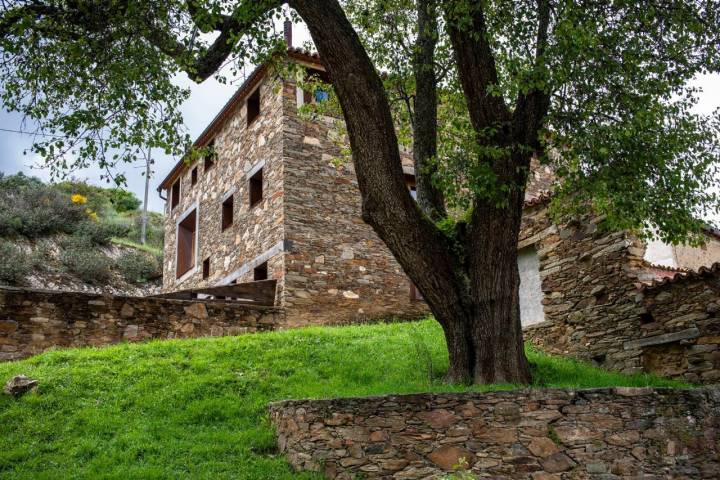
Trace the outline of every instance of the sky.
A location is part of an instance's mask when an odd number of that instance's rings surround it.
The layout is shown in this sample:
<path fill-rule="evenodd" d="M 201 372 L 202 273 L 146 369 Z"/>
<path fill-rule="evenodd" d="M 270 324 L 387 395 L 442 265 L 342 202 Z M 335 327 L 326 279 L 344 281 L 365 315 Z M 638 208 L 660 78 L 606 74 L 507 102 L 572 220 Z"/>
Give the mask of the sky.
<path fill-rule="evenodd" d="M 183 75 L 178 80 L 179 85 L 191 87 L 191 95 L 181 108 L 185 123 L 192 137 L 196 139 L 240 85 L 242 78 L 227 84 L 222 84 L 211 78 L 199 85 L 192 82 Z M 31 136 L 1 130 L 33 130 L 21 124 L 22 118 L 16 113 L 9 113 L 0 107 L 0 171 L 9 174 L 20 172 L 36 176 L 46 181 L 50 178 L 47 170 L 37 168 L 38 163 L 31 153 L 23 154 L 30 148 L 32 141 Z M 703 114 L 708 114 L 720 107 L 720 74 L 697 77 L 693 84 L 703 89 L 696 111 Z M 149 206 L 150 210 L 162 212 L 164 205 L 156 190 L 159 183 L 173 167 L 179 159 L 166 156 L 160 152 L 156 152 L 153 156 L 155 160 L 154 170 L 150 185 Z M 144 177 L 140 165 L 125 165 L 123 168 L 127 178 L 127 189 L 135 193 L 138 198 L 142 200 L 144 193 Z M 90 168 L 73 173 L 74 178 L 103 186 L 108 185 L 100 178 L 102 171 L 96 168 Z M 294 45 L 301 45 L 311 39 L 304 25 L 294 25 L 293 39 Z"/>

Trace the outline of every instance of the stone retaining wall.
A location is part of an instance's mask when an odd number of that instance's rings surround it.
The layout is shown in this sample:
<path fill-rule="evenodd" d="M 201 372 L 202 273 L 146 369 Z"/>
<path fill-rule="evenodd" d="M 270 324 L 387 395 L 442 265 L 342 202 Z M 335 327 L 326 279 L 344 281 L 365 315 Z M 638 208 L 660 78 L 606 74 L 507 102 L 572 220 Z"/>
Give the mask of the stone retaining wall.
<path fill-rule="evenodd" d="M 112 296 L 84 293 L 20 289 L 1 287 L 0 292 L 0 361 L 24 358 L 52 347 L 69 347 L 100 346 L 126 341 L 139 341 L 157 338 L 187 338 L 209 336 L 233 335 L 274 329 L 282 321 L 282 311 L 278 309 L 246 306 L 225 302 L 184 301 L 155 298 Z"/>
<path fill-rule="evenodd" d="M 693 390 L 615 388 L 575 391 L 565 390 L 524 390 L 486 393 L 428 394 L 325 400 L 303 400 L 274 403 L 270 406 L 271 420 L 277 429 L 279 446 L 297 470 L 323 471 L 329 478 L 385 478 L 404 479 L 437 478 L 464 462 L 470 473 L 480 477 L 544 480 L 641 478 L 646 479 L 675 478 L 717 478 L 720 471 L 720 387 Z"/>

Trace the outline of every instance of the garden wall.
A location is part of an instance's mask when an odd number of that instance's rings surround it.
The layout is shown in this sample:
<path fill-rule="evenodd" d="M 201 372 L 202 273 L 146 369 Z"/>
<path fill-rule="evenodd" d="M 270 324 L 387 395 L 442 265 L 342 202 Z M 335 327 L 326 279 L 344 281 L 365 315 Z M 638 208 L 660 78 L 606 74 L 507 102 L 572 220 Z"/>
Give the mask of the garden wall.
<path fill-rule="evenodd" d="M 486 393 L 428 394 L 324 400 L 285 401 L 270 405 L 272 423 L 277 427 L 279 447 L 296 469 L 322 471 L 330 478 L 383 478 L 406 479 L 433 478 L 451 470 L 464 459 L 470 472 L 480 477 L 531 479 L 535 480 L 641 478 L 716 478 L 720 468 L 720 387 L 693 390 L 616 388 L 577 391 L 563 390 L 523 390 Z"/>
<path fill-rule="evenodd" d="M 281 321 L 282 311 L 275 308 L 248 306 L 218 301 L 185 301 L 146 297 L 110 296 L 86 293 L 20 289 L 0 287 L 0 361 L 24 358 L 52 347 L 69 347 L 100 346 L 126 341 L 139 341 L 158 338 L 189 338 L 207 336 L 233 335 L 274 329 Z"/>

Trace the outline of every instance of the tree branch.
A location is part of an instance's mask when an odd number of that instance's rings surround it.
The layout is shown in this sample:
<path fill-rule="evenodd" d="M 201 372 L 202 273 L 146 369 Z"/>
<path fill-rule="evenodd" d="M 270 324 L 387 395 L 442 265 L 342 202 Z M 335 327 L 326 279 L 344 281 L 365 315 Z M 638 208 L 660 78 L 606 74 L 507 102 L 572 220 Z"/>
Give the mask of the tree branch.
<path fill-rule="evenodd" d="M 538 134 L 549 108 L 551 95 L 549 91 L 534 86 L 525 94 L 519 95 L 513 117 L 513 131 L 515 140 L 536 149 L 540 148 Z M 537 29 L 534 64 L 531 80 L 537 84 L 538 78 L 543 78 L 547 67 L 544 56 L 547 46 L 550 21 L 550 0 L 538 0 L 538 25 Z M 543 82 L 544 86 L 548 84 Z"/>
<path fill-rule="evenodd" d="M 446 212 L 443 193 L 431 182 L 436 168 L 434 161 L 437 154 L 437 81 L 435 66 L 435 52 L 438 35 L 438 26 L 436 17 L 437 7 L 435 0 L 417 0 L 418 29 L 415 47 L 413 51 L 412 62 L 416 85 L 415 112 L 413 119 L 413 154 L 418 204 L 423 211 L 436 221 L 446 217 Z"/>
<path fill-rule="evenodd" d="M 496 92 L 491 92 L 492 88 L 498 84 L 498 75 L 493 54 L 487 39 L 487 32 L 481 0 L 470 0 L 468 1 L 454 1 L 446 2 L 445 9 L 446 24 L 456 59 L 459 75 L 468 106 L 471 121 L 475 130 L 479 132 L 489 127 L 496 127 L 510 119 L 510 112 L 503 98 Z"/>
<path fill-rule="evenodd" d="M 209 24 L 210 29 L 201 27 L 201 31 L 206 31 L 214 30 L 220 33 L 211 46 L 199 54 L 190 50 L 162 27 L 157 26 L 150 18 L 145 25 L 147 29 L 146 38 L 161 51 L 172 58 L 178 61 L 182 69 L 195 81 L 200 83 L 218 71 L 235 46 L 235 40 L 254 25 L 264 14 L 282 5 L 284 0 L 265 0 L 253 2 L 249 8 L 246 1 L 237 5 L 232 15 L 218 15 L 214 17 L 207 13 L 208 18 L 214 18 Z M 201 12 L 195 1 L 189 0 L 187 4 L 191 17 L 198 27 L 203 26 Z"/>

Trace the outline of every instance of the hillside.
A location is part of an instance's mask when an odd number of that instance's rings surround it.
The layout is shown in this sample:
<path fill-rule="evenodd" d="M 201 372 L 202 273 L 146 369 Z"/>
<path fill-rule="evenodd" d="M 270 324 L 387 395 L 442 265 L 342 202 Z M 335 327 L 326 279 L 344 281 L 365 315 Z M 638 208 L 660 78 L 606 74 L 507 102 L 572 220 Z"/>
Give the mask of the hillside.
<path fill-rule="evenodd" d="M 24 361 L 0 364 L 0 383 L 20 373 L 40 380 L 39 389 L 16 400 L 0 394 L 0 477 L 7 479 L 66 478 L 209 478 L 259 479 L 318 478 L 308 474 L 293 474 L 285 460 L 276 453 L 274 436 L 268 421 L 267 404 L 278 399 L 311 397 L 356 396 L 427 391 L 464 390 L 468 387 L 444 385 L 440 380 L 447 369 L 446 349 L 439 324 L 429 320 L 421 322 L 330 328 L 312 328 L 246 336 L 129 344 L 99 349 L 55 350 Z M 677 385 L 671 382 L 644 376 L 627 377 L 564 359 L 555 358 L 529 350 L 529 357 L 534 366 L 536 386 L 572 387 Z"/>
<path fill-rule="evenodd" d="M 0 284 L 52 289 L 140 295 L 151 293 L 159 288 L 162 272 L 163 216 L 154 212 L 150 216 L 146 245 L 140 245 L 140 202 L 132 193 L 117 188 L 105 189 L 77 181 L 70 181 L 54 184 L 45 184 L 38 179 L 20 174 L 7 176 L 0 173 Z"/>

